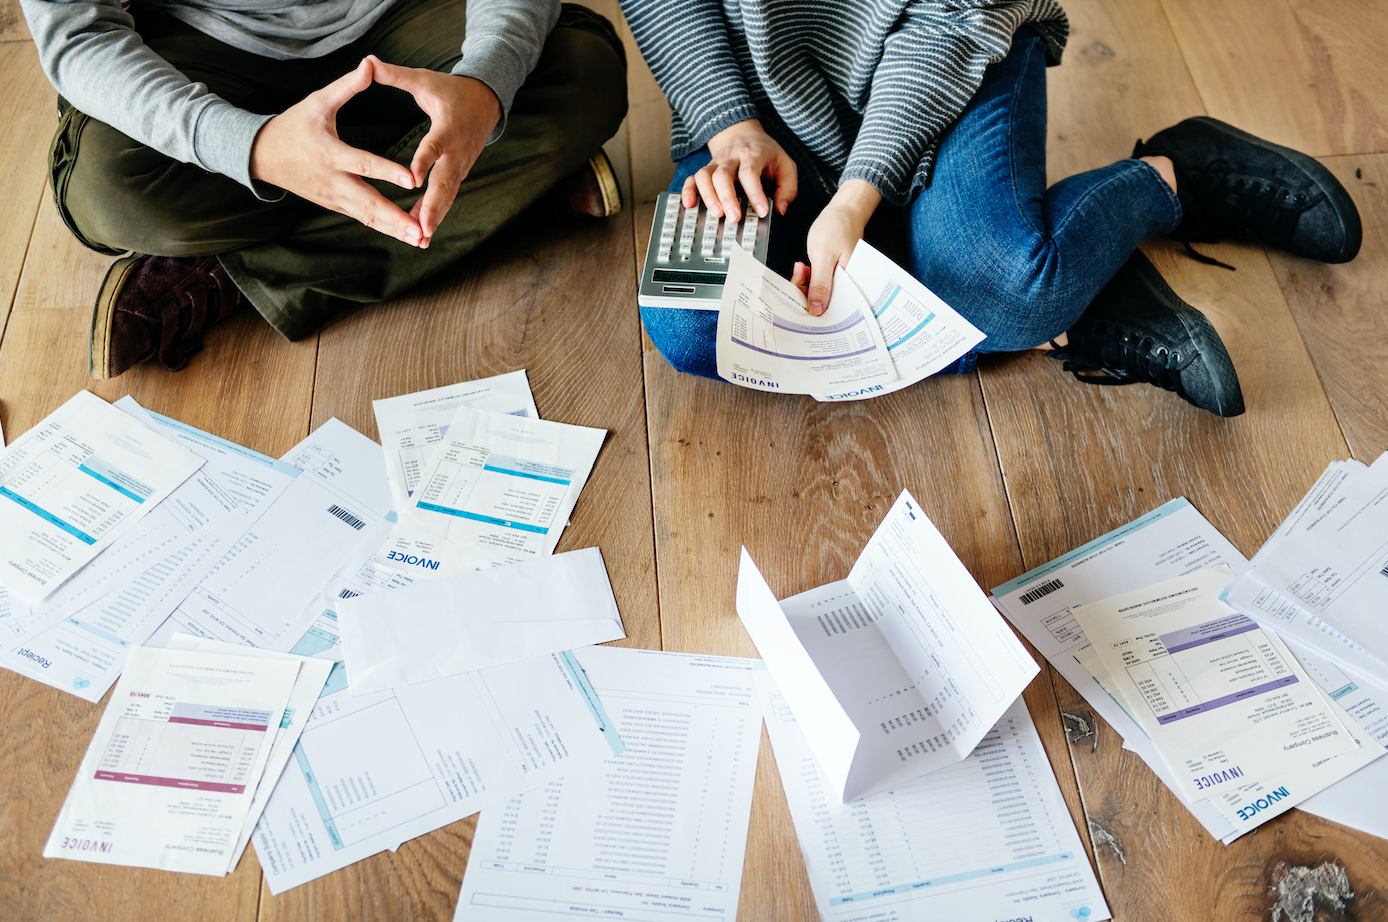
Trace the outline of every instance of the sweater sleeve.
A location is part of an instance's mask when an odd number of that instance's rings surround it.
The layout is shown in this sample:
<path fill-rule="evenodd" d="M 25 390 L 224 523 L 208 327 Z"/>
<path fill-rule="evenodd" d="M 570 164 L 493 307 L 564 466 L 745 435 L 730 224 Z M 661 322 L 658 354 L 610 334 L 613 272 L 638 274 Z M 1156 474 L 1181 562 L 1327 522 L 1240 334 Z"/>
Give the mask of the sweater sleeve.
<path fill-rule="evenodd" d="M 738 122 L 759 116 L 733 54 L 720 0 L 621 0 L 623 14 L 650 69 L 670 103 L 675 117 L 672 129 L 672 157 L 677 160 L 704 146 L 712 135 Z"/>
<path fill-rule="evenodd" d="M 1067 29 L 1064 13 L 1053 0 L 929 0 L 909 6 L 898 29 L 888 36 L 873 78 L 864 118 L 840 180 L 863 179 L 875 187 L 890 204 L 901 205 L 927 183 L 939 141 L 963 111 L 980 87 L 986 67 L 1005 58 L 1016 30 L 1028 22 L 1041 24 L 1052 63 L 1057 62 Z"/>
<path fill-rule="evenodd" d="M 256 135 L 270 116 L 254 114 L 230 104 L 203 85 L 188 78 L 144 44 L 118 0 L 84 0 L 80 2 L 54 2 L 50 0 L 20 0 L 45 73 L 63 97 L 82 112 L 171 157 L 235 179 L 268 201 L 277 191 L 265 186 L 257 192 L 249 177 L 250 150 Z"/>
<path fill-rule="evenodd" d="M 452 70 L 452 74 L 475 78 L 486 84 L 499 98 L 502 115 L 488 142 L 496 141 L 503 133 L 515 95 L 536 65 L 546 40 L 558 20 L 560 12 L 560 0 L 468 0 L 466 7 L 466 33 L 462 48 L 462 57 Z"/>

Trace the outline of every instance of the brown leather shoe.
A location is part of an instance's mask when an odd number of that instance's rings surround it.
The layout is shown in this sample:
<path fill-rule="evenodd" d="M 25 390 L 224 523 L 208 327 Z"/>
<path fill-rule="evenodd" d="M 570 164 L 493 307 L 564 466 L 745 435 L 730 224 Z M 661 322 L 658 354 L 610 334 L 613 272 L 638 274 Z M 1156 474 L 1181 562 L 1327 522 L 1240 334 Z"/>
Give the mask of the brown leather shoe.
<path fill-rule="evenodd" d="M 623 203 L 615 172 L 605 153 L 601 149 L 575 172 L 559 182 L 547 196 L 554 211 L 564 218 L 581 220 L 609 217 L 620 212 Z"/>
<path fill-rule="evenodd" d="M 96 299 L 91 326 L 89 374 L 99 380 L 117 377 L 138 363 L 155 357 L 170 371 L 182 370 L 189 357 L 201 350 L 203 331 L 232 313 L 247 301 L 214 256 L 179 258 L 133 254 L 116 261 L 108 271 Z"/>

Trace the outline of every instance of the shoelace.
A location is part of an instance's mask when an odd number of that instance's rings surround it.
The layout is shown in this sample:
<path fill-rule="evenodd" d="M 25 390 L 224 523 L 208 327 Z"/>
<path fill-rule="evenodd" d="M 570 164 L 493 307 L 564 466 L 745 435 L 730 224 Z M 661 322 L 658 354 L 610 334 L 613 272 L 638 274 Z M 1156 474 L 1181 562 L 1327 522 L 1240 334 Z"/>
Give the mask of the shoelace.
<path fill-rule="evenodd" d="M 1266 246 L 1283 247 L 1288 245 L 1302 214 L 1326 198 L 1323 192 L 1312 194 L 1292 189 L 1273 180 L 1236 173 L 1228 160 L 1213 160 L 1201 171 L 1191 176 L 1190 181 L 1206 213 L 1203 217 L 1215 224 L 1227 224 L 1229 229 L 1244 232 Z"/>
<path fill-rule="evenodd" d="M 1180 380 L 1180 373 L 1198 358 L 1196 354 L 1184 356 L 1178 351 L 1171 351 L 1164 347 L 1155 347 L 1154 340 L 1135 331 L 1125 333 L 1119 328 L 1109 330 L 1100 328 L 1094 337 L 1098 342 L 1097 354 L 1090 356 L 1078 356 L 1068 348 L 1051 343 L 1056 350 L 1053 357 L 1063 360 L 1063 369 L 1083 383 L 1101 385 L 1127 385 L 1135 383 L 1147 383 L 1186 396 Z M 1097 371 L 1104 375 L 1081 375 L 1080 371 Z"/>

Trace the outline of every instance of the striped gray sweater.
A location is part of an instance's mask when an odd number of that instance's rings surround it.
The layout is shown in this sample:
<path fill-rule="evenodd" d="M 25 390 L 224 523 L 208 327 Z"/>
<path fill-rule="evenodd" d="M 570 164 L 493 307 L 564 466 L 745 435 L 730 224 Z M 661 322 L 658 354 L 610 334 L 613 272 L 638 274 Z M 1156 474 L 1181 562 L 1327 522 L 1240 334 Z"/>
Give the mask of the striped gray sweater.
<path fill-rule="evenodd" d="M 1015 30 L 1032 22 L 1047 43 L 1049 64 L 1057 64 L 1069 29 L 1065 14 L 1055 0 L 621 0 L 622 9 L 640 48 L 673 109 L 672 156 L 677 160 L 705 145 L 713 134 L 747 118 L 757 118 L 800 164 L 802 176 L 830 193 L 844 180 L 855 178 L 872 183 L 889 203 L 900 205 L 927 183 L 941 136 L 961 113 L 980 85 L 985 68 L 1006 56 Z"/>

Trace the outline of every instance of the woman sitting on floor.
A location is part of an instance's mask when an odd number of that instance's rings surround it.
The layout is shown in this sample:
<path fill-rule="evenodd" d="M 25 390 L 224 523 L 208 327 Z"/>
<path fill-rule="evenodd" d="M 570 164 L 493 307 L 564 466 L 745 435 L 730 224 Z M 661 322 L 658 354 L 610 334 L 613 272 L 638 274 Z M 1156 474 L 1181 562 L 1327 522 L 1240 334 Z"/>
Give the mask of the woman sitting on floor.
<path fill-rule="evenodd" d="M 1241 237 L 1329 263 L 1354 258 L 1362 239 L 1359 216 L 1346 191 L 1321 163 L 1208 118 L 1192 118 L 1139 143 L 1131 158 L 1045 186 L 1046 64 L 1058 64 L 1069 26 L 1055 0 L 622 0 L 623 12 L 673 111 L 672 154 L 679 164 L 670 188 L 691 208 L 701 199 L 713 213 L 739 218 L 738 185 L 759 215 L 778 210 L 767 262 L 806 291 L 811 314 L 821 314 L 829 300 L 835 264 L 843 266 L 881 203 L 904 210 L 912 274 L 988 336 L 947 371 L 969 373 L 980 354 L 1044 348 L 1084 382 L 1154 384 L 1222 417 L 1243 413 L 1243 399 L 1229 354 L 1205 316 L 1177 297 L 1136 247 L 1148 235 L 1170 235 L 1189 242 Z M 660 351 L 680 371 L 716 378 L 716 313 L 643 307 L 643 324 Z M 775 184 L 770 201 L 762 183 Z"/>

